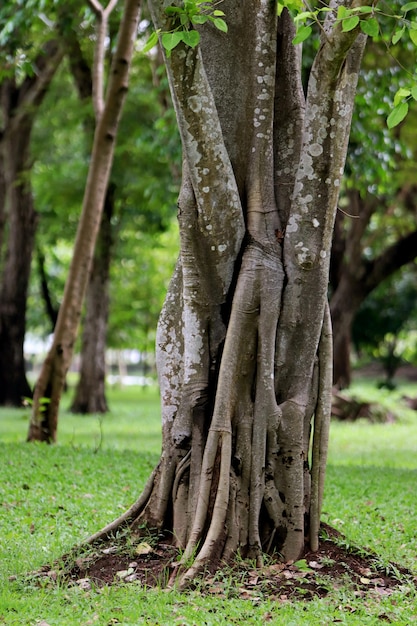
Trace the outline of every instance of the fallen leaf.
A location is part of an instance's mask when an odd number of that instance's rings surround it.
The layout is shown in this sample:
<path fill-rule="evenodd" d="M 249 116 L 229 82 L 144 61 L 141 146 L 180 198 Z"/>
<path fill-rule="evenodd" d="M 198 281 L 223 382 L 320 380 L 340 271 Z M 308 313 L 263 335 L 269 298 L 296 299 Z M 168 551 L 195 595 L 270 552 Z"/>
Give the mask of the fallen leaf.
<path fill-rule="evenodd" d="M 367 585 L 371 583 L 372 581 L 368 578 L 364 577 L 360 577 L 360 582 L 364 584 L 368 584 Z"/>
<path fill-rule="evenodd" d="M 82 579 L 78 579 L 76 582 L 76 583 L 80 588 L 81 589 L 86 590 L 86 591 L 91 589 L 91 584 L 89 579 L 88 578 L 84 578 Z"/>
<path fill-rule="evenodd" d="M 116 572 L 116 577 L 117 575 L 120 579 L 124 579 L 128 576 L 132 574 L 133 574 L 134 570 L 133 568 L 129 568 L 126 570 L 120 570 Z"/>
<path fill-rule="evenodd" d="M 143 542 L 139 544 L 138 545 L 135 550 L 135 553 L 139 555 L 145 555 L 153 552 L 153 548 L 147 543 Z"/>
<path fill-rule="evenodd" d="M 101 550 L 103 554 L 111 554 L 117 552 L 118 548 L 115 546 L 111 546 L 111 547 L 104 549 Z"/>

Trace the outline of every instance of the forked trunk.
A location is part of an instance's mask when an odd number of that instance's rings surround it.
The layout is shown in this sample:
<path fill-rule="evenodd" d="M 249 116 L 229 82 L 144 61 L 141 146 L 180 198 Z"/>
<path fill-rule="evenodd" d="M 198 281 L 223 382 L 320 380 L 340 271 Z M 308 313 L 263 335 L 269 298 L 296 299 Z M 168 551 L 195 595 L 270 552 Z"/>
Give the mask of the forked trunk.
<path fill-rule="evenodd" d="M 238 552 L 260 559 L 263 552 L 278 551 L 286 561 L 302 555 L 306 538 L 317 549 L 331 398 L 331 335 L 327 296 L 330 248 L 341 174 L 344 166 L 354 94 L 364 40 L 357 32 L 343 33 L 330 12 L 323 27 L 322 44 L 312 68 L 306 102 L 301 88 L 299 51 L 290 43 L 295 33 L 285 10 L 277 29 L 276 7 L 268 0 L 226 0 L 222 5 L 230 29 L 227 36 L 208 25 L 201 28 L 202 42 L 198 50 L 178 46 L 166 62 L 183 144 L 184 157 L 183 180 L 179 201 L 181 253 L 158 326 L 157 353 L 162 402 L 163 444 L 161 459 L 139 500 L 118 520 L 90 538 L 90 542 L 107 535 L 122 524 L 145 525 L 166 531 L 184 551 L 179 567 L 183 587 L 205 565 Z M 170 30 L 161 0 L 152 0 L 151 7 L 156 27 Z M 185 565 L 197 554 L 190 568 Z"/>

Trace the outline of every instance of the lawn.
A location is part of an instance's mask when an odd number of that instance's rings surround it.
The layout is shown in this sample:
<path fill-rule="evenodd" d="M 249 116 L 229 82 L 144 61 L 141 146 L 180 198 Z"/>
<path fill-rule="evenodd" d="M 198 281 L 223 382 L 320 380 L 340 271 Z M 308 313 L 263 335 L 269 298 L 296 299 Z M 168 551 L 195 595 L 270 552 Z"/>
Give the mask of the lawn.
<path fill-rule="evenodd" d="M 325 600 L 277 602 L 262 594 L 241 600 L 232 579 L 229 592 L 220 597 L 201 596 L 196 590 L 187 594 L 150 590 L 120 583 L 109 588 L 84 590 L 59 584 L 36 586 L 21 576 L 56 558 L 118 515 L 135 500 L 158 458 L 160 447 L 159 396 L 154 388 L 109 391 L 111 413 L 102 418 L 69 415 L 65 410 L 70 398 L 65 399 L 59 425 L 59 443 L 55 446 L 25 444 L 28 411 L 0 409 L 1 499 L 0 518 L 0 624 L 57 626 L 121 624 L 125 626 L 138 624 L 192 626 L 223 624 L 254 624 L 313 625 L 339 623 L 353 625 L 387 623 L 408 625 L 417 620 L 417 599 L 415 591 L 406 583 L 390 596 L 360 598 L 349 585 L 331 591 Z M 400 416 L 396 423 L 370 425 L 364 421 L 354 424 L 332 423 L 323 520 L 344 533 L 347 544 L 368 547 L 377 553 L 382 564 L 395 561 L 417 573 L 417 508 L 415 502 L 417 483 L 417 412 L 405 409 L 401 402 L 402 394 L 417 395 L 417 386 L 402 386 L 394 393 L 375 391 L 370 381 L 362 381 L 354 386 L 353 393 L 376 397 Z"/>

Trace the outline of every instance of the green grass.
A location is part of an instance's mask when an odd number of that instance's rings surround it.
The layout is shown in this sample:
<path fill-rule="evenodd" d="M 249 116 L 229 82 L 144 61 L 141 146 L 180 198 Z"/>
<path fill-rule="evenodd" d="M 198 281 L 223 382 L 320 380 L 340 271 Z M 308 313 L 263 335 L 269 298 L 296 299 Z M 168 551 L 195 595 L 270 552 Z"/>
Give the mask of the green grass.
<path fill-rule="evenodd" d="M 0 409 L 0 623 L 11 625 L 33 625 L 45 622 L 50 626 L 99 625 L 122 624 L 126 626 L 144 624 L 152 626 L 238 624 L 315 625 L 339 623 L 355 626 L 384 622 L 406 626 L 417 621 L 417 596 L 407 585 L 391 596 L 365 599 L 356 597 L 347 587 L 333 590 L 326 599 L 307 602 L 274 602 L 261 594 L 249 600 L 238 599 L 236 592 L 225 598 L 201 596 L 197 591 L 187 594 L 139 589 L 134 584 L 87 591 L 58 585 L 32 586 L 18 576 L 58 557 L 75 544 L 110 521 L 128 507 L 139 493 L 158 458 L 160 447 L 159 401 L 156 389 L 109 391 L 111 413 L 103 418 L 76 416 L 62 410 L 59 427 L 59 443 L 55 446 L 25 444 L 28 416 L 24 410 Z M 400 413 L 402 419 L 396 423 L 370 425 L 363 421 L 354 424 L 332 423 L 323 519 L 343 532 L 348 543 L 367 547 L 377 552 L 382 563 L 392 560 L 408 567 L 417 575 L 417 510 L 415 499 L 417 484 L 417 413 L 404 409 L 399 400 L 402 388 L 393 394 L 379 391 L 375 395 Z M 357 394 L 375 393 L 366 380 L 352 389 Z M 406 392 L 417 396 L 417 385 Z M 17 580 L 9 581 L 11 575 L 18 575 Z M 70 403 L 66 397 L 63 409 Z"/>

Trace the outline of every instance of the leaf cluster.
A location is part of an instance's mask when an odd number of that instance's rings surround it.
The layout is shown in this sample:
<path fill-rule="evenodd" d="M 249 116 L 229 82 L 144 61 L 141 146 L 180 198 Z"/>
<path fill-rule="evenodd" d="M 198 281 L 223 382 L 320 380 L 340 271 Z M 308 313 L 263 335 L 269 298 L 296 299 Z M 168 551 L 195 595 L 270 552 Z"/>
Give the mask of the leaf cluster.
<path fill-rule="evenodd" d="M 339 6 L 336 13 L 332 7 L 324 6 L 312 10 L 304 0 L 279 0 L 278 5 L 278 14 L 281 14 L 284 8 L 288 9 L 297 27 L 296 35 L 293 39 L 293 45 L 304 43 L 311 35 L 315 24 L 321 27 L 321 22 L 328 12 L 333 12 L 335 25 L 340 25 L 342 32 L 349 32 L 358 29 L 366 35 L 376 40 L 383 40 L 390 55 L 390 48 L 396 45 L 407 34 L 413 45 L 417 47 L 417 20 L 414 15 L 417 8 L 417 1 L 408 2 L 399 8 L 398 12 L 387 13 L 377 6 L 371 5 L 353 7 L 349 8 L 343 5 Z M 387 118 L 387 125 L 390 130 L 402 122 L 408 113 L 410 101 L 417 100 L 416 74 L 410 73 L 410 84 L 406 87 L 402 87 L 396 92 L 391 111 Z M 386 17 L 394 19 L 395 26 L 392 32 L 385 32 L 381 25 L 381 19 Z"/>
<path fill-rule="evenodd" d="M 146 53 L 157 44 L 159 37 L 168 57 L 173 49 L 178 46 L 181 42 L 190 48 L 194 48 L 200 43 L 200 33 L 193 26 L 200 25 L 210 22 L 220 31 L 227 33 L 228 27 L 224 19 L 225 15 L 223 11 L 215 8 L 217 1 L 214 5 L 212 0 L 183 0 L 180 6 L 172 5 L 166 7 L 165 12 L 172 22 L 173 26 L 171 30 L 162 32 L 161 29 L 153 32 L 144 47 L 143 52 Z"/>

